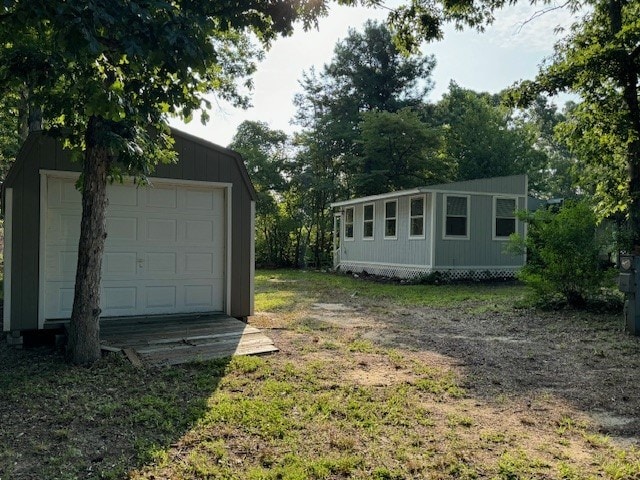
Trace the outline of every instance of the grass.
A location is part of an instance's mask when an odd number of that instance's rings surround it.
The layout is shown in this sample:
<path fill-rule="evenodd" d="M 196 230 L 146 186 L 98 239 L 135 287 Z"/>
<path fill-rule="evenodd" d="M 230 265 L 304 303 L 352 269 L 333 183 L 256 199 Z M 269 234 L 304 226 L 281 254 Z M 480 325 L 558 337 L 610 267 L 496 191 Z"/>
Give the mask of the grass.
<path fill-rule="evenodd" d="M 476 397 L 463 370 L 427 351 L 383 345 L 367 336 L 372 327 L 344 328 L 319 318 L 313 303 L 367 304 L 375 312 L 415 305 L 423 307 L 491 311 L 490 304 L 508 310 L 524 292 L 519 286 L 420 286 L 376 284 L 346 277 L 312 272 L 260 271 L 257 276 L 256 323 L 277 339 L 282 353 L 264 357 L 241 357 L 161 369 L 137 370 L 119 356 L 109 356 L 90 368 L 71 367 L 49 353 L 0 349 L 0 412 L 4 421 L 0 433 L 0 479 L 227 479 L 231 480 L 428 479 L 632 479 L 640 477 L 640 451 L 620 447 L 585 422 L 579 411 L 546 394 L 535 399 L 535 409 L 526 410 L 518 400 L 507 396 L 490 403 Z"/>
<path fill-rule="evenodd" d="M 450 285 L 401 285 L 390 283 L 378 283 L 351 277 L 346 275 L 329 275 L 321 272 L 278 270 L 263 270 L 256 273 L 256 309 L 263 311 L 285 311 L 298 307 L 303 308 L 315 302 L 332 301 L 337 292 L 347 292 L 354 297 L 362 297 L 382 303 L 392 301 L 394 306 L 404 306 L 419 307 L 423 306 L 440 307 L 458 306 L 462 303 L 482 303 L 469 307 L 485 311 L 492 311 L 505 308 L 505 305 L 513 305 L 514 301 L 522 298 L 525 292 L 524 287 L 517 285 L 485 284 Z"/>

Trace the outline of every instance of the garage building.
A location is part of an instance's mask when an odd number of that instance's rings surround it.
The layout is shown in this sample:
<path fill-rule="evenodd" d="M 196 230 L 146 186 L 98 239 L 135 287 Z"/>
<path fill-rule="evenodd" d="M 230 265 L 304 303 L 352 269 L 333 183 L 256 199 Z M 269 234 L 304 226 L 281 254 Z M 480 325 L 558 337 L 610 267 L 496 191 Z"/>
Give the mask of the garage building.
<path fill-rule="evenodd" d="M 254 235 L 255 191 L 239 154 L 193 136 L 173 130 L 178 163 L 157 166 L 148 186 L 140 187 L 129 181 L 108 186 L 107 237 L 103 261 L 101 298 L 102 318 L 115 317 L 210 313 L 217 312 L 244 319 L 253 313 Z M 29 136 L 7 175 L 3 190 L 3 208 L 5 220 L 3 330 L 14 332 L 43 329 L 70 318 L 72 309 L 81 211 L 80 194 L 75 187 L 81 165 L 71 161 L 70 152 L 62 148 L 60 141 L 37 131 Z"/>

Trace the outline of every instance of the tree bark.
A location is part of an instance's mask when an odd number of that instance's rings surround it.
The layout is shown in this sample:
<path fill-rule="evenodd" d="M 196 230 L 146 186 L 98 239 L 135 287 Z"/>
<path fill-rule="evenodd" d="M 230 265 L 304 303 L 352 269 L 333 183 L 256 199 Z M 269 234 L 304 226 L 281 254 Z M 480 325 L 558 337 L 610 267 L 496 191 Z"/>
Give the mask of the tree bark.
<path fill-rule="evenodd" d="M 101 357 L 99 332 L 101 268 L 106 236 L 106 227 L 105 216 L 107 204 L 106 189 L 109 158 L 106 150 L 98 140 L 103 124 L 100 119 L 91 116 L 85 137 L 86 147 L 83 169 L 82 200 L 82 212 L 74 300 L 69 332 L 68 357 L 74 364 L 90 364 Z"/>
<path fill-rule="evenodd" d="M 627 165 L 629 177 L 628 189 L 630 198 L 629 221 L 633 237 L 633 247 L 635 252 L 640 252 L 640 105 L 638 97 L 638 79 L 640 71 L 636 63 L 636 49 L 628 53 L 623 47 L 619 53 L 618 81 L 623 93 L 623 98 L 627 108 L 627 120 L 628 126 L 633 132 L 631 140 L 627 143 Z M 611 24 L 611 34 L 614 39 L 623 30 L 623 9 L 627 2 L 623 0 L 609 0 L 609 13 Z"/>

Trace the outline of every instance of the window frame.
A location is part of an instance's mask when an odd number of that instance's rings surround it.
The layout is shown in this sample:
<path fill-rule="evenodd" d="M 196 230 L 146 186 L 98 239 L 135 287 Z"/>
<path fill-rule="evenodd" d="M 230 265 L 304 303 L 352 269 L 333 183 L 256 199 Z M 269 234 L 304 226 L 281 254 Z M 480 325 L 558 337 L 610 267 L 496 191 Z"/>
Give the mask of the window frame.
<path fill-rule="evenodd" d="M 393 199 L 384 201 L 384 225 L 383 238 L 386 240 L 398 240 L 398 199 Z M 394 226 L 394 235 L 387 235 L 387 222 L 392 219 L 395 223 Z M 387 204 L 391 203 L 395 204 L 394 217 L 387 217 Z"/>
<path fill-rule="evenodd" d="M 375 238 L 375 202 L 370 202 L 372 203 L 367 203 L 363 204 L 362 209 L 362 239 L 365 241 L 373 241 Z M 372 207 L 372 216 L 370 220 L 366 220 L 365 214 L 366 208 L 370 206 Z M 365 236 L 366 231 L 365 226 L 367 222 L 371 222 L 371 236 Z"/>
<path fill-rule="evenodd" d="M 471 199 L 471 195 L 455 193 L 443 193 L 443 211 L 442 234 L 442 238 L 445 240 L 469 240 L 470 238 Z M 450 215 L 447 214 L 447 200 L 451 197 L 466 198 L 466 212 L 465 235 L 447 235 L 447 219 Z M 451 217 L 462 218 L 460 215 L 451 215 Z"/>
<path fill-rule="evenodd" d="M 343 232 L 343 241 L 355 241 L 355 209 L 354 205 L 349 207 L 345 207 L 344 211 Z M 347 236 L 347 225 L 351 224 L 351 236 Z M 347 211 L 351 210 L 351 223 L 347 219 Z"/>
<path fill-rule="evenodd" d="M 518 197 L 512 196 L 499 195 L 493 197 L 493 204 L 492 227 L 492 239 L 498 241 L 509 241 L 509 235 L 505 236 L 498 236 L 496 231 L 498 218 L 497 213 L 497 204 L 498 200 L 513 200 L 515 205 L 513 217 L 499 217 L 502 219 L 514 219 L 514 228 L 513 233 L 518 233 L 518 221 L 517 216 L 515 213 L 518 208 Z"/>
<path fill-rule="evenodd" d="M 423 195 L 414 195 L 409 197 L 408 210 L 408 238 L 411 240 L 426 239 L 426 212 L 427 208 L 426 199 L 426 195 L 422 194 Z M 417 216 L 413 216 L 411 210 L 411 204 L 414 199 L 422 199 L 422 215 Z M 422 234 L 418 235 L 412 234 L 412 226 L 414 218 L 418 218 L 421 216 L 422 218 Z"/>

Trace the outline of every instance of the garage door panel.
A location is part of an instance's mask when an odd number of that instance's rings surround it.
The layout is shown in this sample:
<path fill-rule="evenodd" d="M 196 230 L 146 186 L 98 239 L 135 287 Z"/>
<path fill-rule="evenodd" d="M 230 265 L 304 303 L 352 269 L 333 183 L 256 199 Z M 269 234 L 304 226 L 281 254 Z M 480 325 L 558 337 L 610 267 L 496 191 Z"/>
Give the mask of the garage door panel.
<path fill-rule="evenodd" d="M 130 207 L 135 207 L 139 205 L 138 194 L 138 189 L 127 185 L 117 185 L 113 184 L 107 186 L 107 193 L 109 200 L 109 207 L 119 207 L 123 206 Z"/>
<path fill-rule="evenodd" d="M 145 261 L 147 272 L 156 275 L 175 275 L 177 272 L 177 255 L 173 252 L 154 252 L 154 253 L 145 253 Z"/>
<path fill-rule="evenodd" d="M 74 204 L 81 205 L 81 194 L 76 187 L 75 182 L 64 182 L 61 186 L 61 203 L 66 204 Z"/>
<path fill-rule="evenodd" d="M 214 274 L 213 265 L 213 255 L 209 253 L 187 253 L 185 256 L 185 268 L 184 270 L 185 274 L 203 274 L 212 275 Z"/>
<path fill-rule="evenodd" d="M 62 280 L 65 278 L 75 278 L 77 263 L 77 251 L 72 249 L 68 251 L 59 251 L 46 254 L 45 263 L 45 273 L 48 279 Z"/>
<path fill-rule="evenodd" d="M 52 239 L 51 243 L 62 246 L 77 247 L 78 243 L 80 227 L 80 215 L 66 215 L 57 210 L 47 212 L 45 219 L 46 223 L 45 233 L 48 239 Z"/>
<path fill-rule="evenodd" d="M 147 286 L 145 294 L 145 309 L 174 309 L 178 306 L 176 302 L 177 296 L 177 286 Z"/>
<path fill-rule="evenodd" d="M 110 185 L 108 189 L 109 205 L 107 211 L 107 237 L 102 272 L 101 307 L 103 316 L 116 316 L 214 311 L 224 311 L 226 294 L 225 270 L 226 266 L 226 219 L 225 194 L 223 189 L 185 186 L 156 186 L 152 188 L 139 188 L 129 185 Z M 73 200 L 74 180 L 48 177 L 47 182 L 47 201 L 45 236 L 45 318 L 69 318 L 72 308 L 80 219 L 80 202 Z"/>
<path fill-rule="evenodd" d="M 176 219 L 169 219 L 151 218 L 145 220 L 146 226 L 146 231 L 145 240 L 153 242 L 177 242 L 178 238 L 177 234 L 178 230 L 177 221 Z"/>
<path fill-rule="evenodd" d="M 137 269 L 137 254 L 134 252 L 123 252 L 105 251 L 103 258 L 103 269 L 102 271 L 103 277 L 108 278 L 112 276 L 121 277 L 132 277 L 136 275 Z"/>
<path fill-rule="evenodd" d="M 192 307 L 199 307 L 212 305 L 213 299 L 213 287 L 210 285 L 185 285 L 184 292 L 185 296 L 184 299 L 185 306 Z"/>
<path fill-rule="evenodd" d="M 49 318 L 70 318 L 72 312 L 74 293 L 74 283 L 58 281 L 59 282 L 51 282 L 50 287 L 46 292 L 45 297 L 45 307 L 46 305 L 45 315 Z"/>
<path fill-rule="evenodd" d="M 138 234 L 138 219 L 134 217 L 114 217 L 108 216 L 106 220 L 107 236 L 107 242 L 111 243 L 121 241 L 132 242 L 137 240 Z"/>
<path fill-rule="evenodd" d="M 123 312 L 120 314 L 128 314 L 137 310 L 138 303 L 137 299 L 138 293 L 138 287 L 134 286 L 104 286 L 102 289 L 101 295 L 103 314 L 113 314 L 118 315 L 118 311 Z"/>
<path fill-rule="evenodd" d="M 187 220 L 185 227 L 185 241 L 196 243 L 213 243 L 213 221 Z"/>
<path fill-rule="evenodd" d="M 147 193 L 146 201 L 146 205 L 150 207 L 160 207 L 164 209 L 175 209 L 177 206 L 177 187 L 160 187 L 156 186 L 152 188 L 144 189 Z"/>
<path fill-rule="evenodd" d="M 214 202 L 214 192 L 208 191 L 203 191 L 194 190 L 190 191 L 187 191 L 185 195 L 185 206 L 187 210 L 213 210 Z"/>

